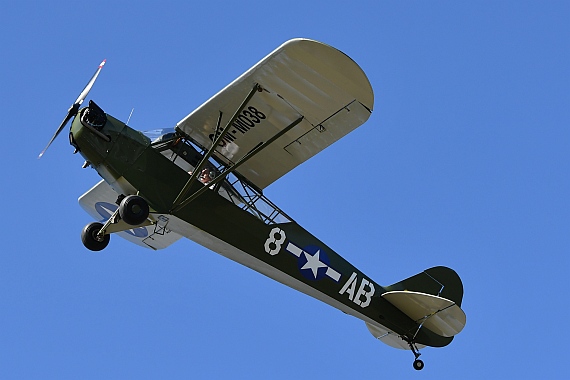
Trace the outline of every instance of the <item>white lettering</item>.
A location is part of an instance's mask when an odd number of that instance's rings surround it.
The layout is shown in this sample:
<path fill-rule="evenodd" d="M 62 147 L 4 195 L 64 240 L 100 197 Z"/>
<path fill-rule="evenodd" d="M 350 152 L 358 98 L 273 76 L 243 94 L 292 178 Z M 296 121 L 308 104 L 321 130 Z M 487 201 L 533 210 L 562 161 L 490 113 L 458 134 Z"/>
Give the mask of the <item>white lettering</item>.
<path fill-rule="evenodd" d="M 370 304 L 372 295 L 374 294 L 375 289 L 373 284 L 364 278 L 363 278 L 360 285 L 359 289 L 355 297 L 354 302 L 361 306 L 363 308 L 367 307 Z M 364 290 L 365 286 L 368 286 L 370 290 L 368 292 Z M 361 301 L 361 296 L 365 296 L 365 301 Z"/>
<path fill-rule="evenodd" d="M 265 251 L 272 256 L 276 255 L 280 252 L 282 244 L 285 242 L 286 237 L 285 232 L 277 227 L 274 227 L 270 232 L 269 236 L 264 245 Z M 279 238 L 276 237 L 279 236 Z"/>
<path fill-rule="evenodd" d="M 341 294 L 348 293 L 349 300 L 353 301 L 355 303 L 363 308 L 367 307 L 371 303 L 371 299 L 375 291 L 374 285 L 368 280 L 362 277 L 358 290 L 355 295 L 355 291 L 357 286 L 358 280 L 356 272 L 353 272 L 349 279 L 343 286 L 339 292 Z M 365 289 L 367 286 L 369 290 Z M 364 297 L 364 300 L 361 299 Z"/>
<path fill-rule="evenodd" d="M 354 293 L 357 281 L 357 275 L 354 271 L 349 279 L 343 286 L 339 292 L 342 296 L 345 292 L 349 294 L 349 299 L 353 301 L 354 295 Z"/>

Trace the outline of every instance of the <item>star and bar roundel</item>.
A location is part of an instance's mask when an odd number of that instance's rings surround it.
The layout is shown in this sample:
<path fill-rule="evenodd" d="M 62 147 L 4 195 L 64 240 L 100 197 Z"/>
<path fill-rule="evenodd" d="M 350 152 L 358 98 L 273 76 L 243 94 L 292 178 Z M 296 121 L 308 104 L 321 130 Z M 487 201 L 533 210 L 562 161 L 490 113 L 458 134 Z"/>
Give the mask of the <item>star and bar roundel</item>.
<path fill-rule="evenodd" d="M 325 251 L 320 247 L 312 245 L 306 246 L 301 248 L 289 240 L 284 247 L 286 251 L 297 258 L 297 263 L 301 274 L 308 280 L 318 280 L 327 277 L 336 282 L 340 282 L 341 274 L 330 266 L 330 261 Z M 266 252 L 271 255 L 275 255 L 279 253 L 286 240 L 285 232 L 277 227 L 274 227 L 271 231 L 267 240 L 264 246 Z"/>

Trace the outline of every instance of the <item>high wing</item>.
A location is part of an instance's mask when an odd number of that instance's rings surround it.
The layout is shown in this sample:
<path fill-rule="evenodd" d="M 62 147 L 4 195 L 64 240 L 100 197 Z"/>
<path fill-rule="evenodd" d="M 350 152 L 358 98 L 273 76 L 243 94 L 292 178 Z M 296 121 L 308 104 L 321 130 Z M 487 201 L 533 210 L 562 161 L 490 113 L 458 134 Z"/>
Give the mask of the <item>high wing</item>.
<path fill-rule="evenodd" d="M 116 233 L 127 240 L 143 247 L 155 250 L 162 249 L 167 247 L 181 238 L 183 236 L 171 231 L 168 227 L 168 217 L 160 215 L 152 215 L 155 225 L 133 227 L 132 229 Z M 105 222 L 118 207 L 115 203 L 117 199 L 118 195 L 104 180 L 102 180 L 79 198 L 79 203 L 85 211 L 98 221 Z"/>
<path fill-rule="evenodd" d="M 282 45 L 178 123 L 176 127 L 205 148 L 210 148 L 214 140 L 235 115 L 235 120 L 219 143 L 214 156 L 227 164 L 235 163 L 255 148 L 282 133 L 275 141 L 239 167 L 237 171 L 261 190 L 294 168 L 330 145 L 365 122 L 369 117 L 373 107 L 374 96 L 370 83 L 361 68 L 349 57 L 337 49 L 316 41 L 305 39 L 293 39 Z M 253 93 L 253 97 L 240 109 L 240 105 Z M 255 92 L 256 85 L 261 86 Z"/>

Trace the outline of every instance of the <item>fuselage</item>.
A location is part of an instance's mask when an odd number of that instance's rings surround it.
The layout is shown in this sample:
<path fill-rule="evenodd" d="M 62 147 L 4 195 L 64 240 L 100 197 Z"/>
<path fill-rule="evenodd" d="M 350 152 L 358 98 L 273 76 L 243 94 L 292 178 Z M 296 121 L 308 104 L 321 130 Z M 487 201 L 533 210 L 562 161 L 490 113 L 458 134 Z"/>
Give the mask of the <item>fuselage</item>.
<path fill-rule="evenodd" d="M 385 327 L 399 335 L 411 338 L 416 333 L 415 341 L 420 344 L 435 346 L 445 346 L 453 339 L 439 336 L 426 329 L 418 330 L 418 324 L 382 297 L 386 289 L 375 282 L 291 219 L 281 222 L 274 220 L 265 220 L 230 201 L 213 189 L 209 189 L 182 207 L 173 207 L 175 201 L 192 175 L 154 148 L 149 138 L 116 119 L 91 105 L 81 110 L 73 122 L 70 134 L 70 140 L 84 158 L 117 193 L 125 195 L 138 194 L 146 200 L 154 213 L 165 215 L 169 218 L 169 228 L 216 252 L 255 270 L 275 280 L 329 304 L 372 325 Z M 190 184 L 189 195 L 204 188 L 204 184 L 197 180 Z"/>

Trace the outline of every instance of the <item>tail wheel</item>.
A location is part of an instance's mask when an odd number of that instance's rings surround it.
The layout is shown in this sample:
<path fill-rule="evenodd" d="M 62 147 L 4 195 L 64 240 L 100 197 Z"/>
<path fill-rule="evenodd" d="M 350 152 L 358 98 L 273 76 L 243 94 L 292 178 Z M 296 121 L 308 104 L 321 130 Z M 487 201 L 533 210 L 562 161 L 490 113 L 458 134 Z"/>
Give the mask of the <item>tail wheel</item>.
<path fill-rule="evenodd" d="M 81 235 L 81 239 L 83 243 L 86 248 L 92 251 L 100 251 L 104 249 L 109 244 L 110 240 L 110 235 L 105 235 L 102 237 L 98 237 L 99 232 L 103 226 L 103 224 L 96 222 L 94 222 L 87 225 L 83 230 Z"/>
<path fill-rule="evenodd" d="M 148 218 L 149 212 L 149 208 L 148 204 L 141 196 L 131 195 L 124 198 L 121 202 L 119 209 L 119 214 L 122 220 L 124 220 L 127 224 L 132 225 L 138 225 L 144 222 Z"/>
<path fill-rule="evenodd" d="M 416 370 L 422 370 L 424 368 L 424 364 L 422 360 L 418 359 L 416 359 L 413 363 L 413 368 Z"/>

